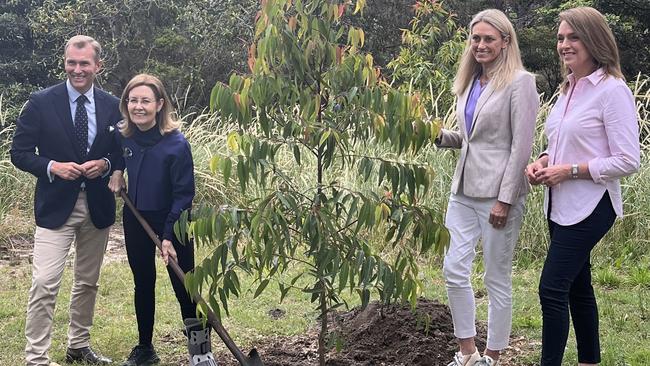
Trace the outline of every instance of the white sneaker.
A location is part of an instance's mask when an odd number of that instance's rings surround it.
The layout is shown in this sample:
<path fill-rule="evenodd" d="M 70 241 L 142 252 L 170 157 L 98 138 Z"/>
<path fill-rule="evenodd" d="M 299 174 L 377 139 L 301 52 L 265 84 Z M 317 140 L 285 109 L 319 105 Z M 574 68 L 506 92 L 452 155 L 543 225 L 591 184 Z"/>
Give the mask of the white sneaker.
<path fill-rule="evenodd" d="M 499 363 L 490 357 L 490 356 L 485 355 L 479 359 L 474 365 L 475 366 L 498 366 Z"/>
<path fill-rule="evenodd" d="M 480 353 L 476 350 L 473 354 L 469 355 L 463 355 L 460 351 L 455 354 L 452 362 L 446 366 L 474 366 L 479 359 L 481 359 Z"/>

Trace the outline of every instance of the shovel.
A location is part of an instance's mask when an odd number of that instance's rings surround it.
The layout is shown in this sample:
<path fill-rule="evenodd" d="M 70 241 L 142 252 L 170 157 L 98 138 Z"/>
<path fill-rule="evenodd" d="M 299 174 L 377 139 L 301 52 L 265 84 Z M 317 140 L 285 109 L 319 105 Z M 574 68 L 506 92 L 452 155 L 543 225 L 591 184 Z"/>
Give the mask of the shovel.
<path fill-rule="evenodd" d="M 263 366 L 263 363 L 255 347 L 249 352 L 248 357 L 244 355 L 234 342 L 213 311 L 206 305 L 207 312 L 207 320 L 210 325 L 215 331 L 239 363 L 243 366 Z M 121 197 L 158 248 L 162 251 L 162 246 L 161 242 L 150 226 L 135 207 L 125 191 L 121 189 L 120 194 Z M 178 264 L 176 260 L 170 258 L 168 264 L 180 280 L 184 283 L 185 274 Z M 198 304 L 205 304 L 205 301 L 198 292 L 193 297 L 194 302 Z"/>

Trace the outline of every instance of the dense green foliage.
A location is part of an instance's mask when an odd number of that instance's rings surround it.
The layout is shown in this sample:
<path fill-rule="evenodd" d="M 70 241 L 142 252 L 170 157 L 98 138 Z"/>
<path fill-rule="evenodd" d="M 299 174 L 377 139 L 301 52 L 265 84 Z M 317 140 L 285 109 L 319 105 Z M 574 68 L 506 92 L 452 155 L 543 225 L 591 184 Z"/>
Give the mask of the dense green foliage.
<path fill-rule="evenodd" d="M 148 0 L 106 1 L 99 0 L 67 1 L 45 0 L 13 0 L 0 5 L 0 67 L 0 87 L 12 103 L 19 106 L 26 101 L 29 91 L 55 83 L 62 78 L 63 45 L 68 38 L 79 33 L 91 35 L 103 45 L 104 70 L 99 77 L 100 86 L 118 96 L 130 78 L 140 72 L 154 73 L 164 80 L 170 94 L 186 112 L 204 109 L 208 103 L 210 90 L 216 80 L 225 80 L 232 71 L 243 71 L 245 66 L 245 49 L 252 33 L 250 25 L 257 10 L 257 1 L 223 0 L 217 2 L 210 0 L 165 0 L 152 2 Z"/>
<path fill-rule="evenodd" d="M 0 3 L 0 93 L 4 95 L 6 113 L 10 122 L 14 120 L 30 92 L 54 83 L 62 78 L 62 48 L 66 39 L 77 33 L 86 33 L 98 39 L 104 46 L 105 70 L 100 77 L 100 85 L 118 96 L 131 76 L 144 71 L 154 73 L 164 80 L 175 100 L 184 112 L 201 111 L 208 105 L 210 91 L 215 82 L 228 80 L 231 72 L 246 72 L 246 50 L 253 38 L 252 22 L 259 7 L 259 0 L 127 0 L 123 1 L 83 0 L 79 1 L 53 0 L 10 0 Z M 454 73 L 454 59 L 463 30 L 473 14 L 487 7 L 497 7 L 507 12 L 519 33 L 524 62 L 529 69 L 539 74 L 538 87 L 550 96 L 559 82 L 558 61 L 554 51 L 557 14 L 561 9 L 578 5 L 591 5 L 606 13 L 620 46 L 624 73 L 629 80 L 639 73 L 650 76 L 650 4 L 644 0 L 555 0 L 551 1 L 495 0 L 449 0 L 441 2 L 421 0 L 419 14 L 417 0 L 368 0 L 366 10 L 345 19 L 345 23 L 365 30 L 366 37 L 364 49 L 374 55 L 376 63 L 387 78 L 394 71 L 400 84 L 416 79 L 431 78 L 435 95 L 444 90 L 441 84 Z M 386 69 L 387 64 L 397 57 L 395 65 Z M 451 99 L 448 93 L 441 96 L 445 99 Z"/>
<path fill-rule="evenodd" d="M 425 1 L 417 1 L 414 7 L 415 13 L 408 29 L 404 29 L 402 35 L 403 45 L 399 53 L 388 65 L 395 83 L 405 90 L 417 90 L 427 96 L 425 105 L 436 106 L 435 110 L 429 112 L 435 116 L 453 106 L 455 95 L 451 92 L 455 73 L 466 42 L 467 33 L 465 29 L 458 26 L 455 15 L 445 8 L 441 3 Z"/>

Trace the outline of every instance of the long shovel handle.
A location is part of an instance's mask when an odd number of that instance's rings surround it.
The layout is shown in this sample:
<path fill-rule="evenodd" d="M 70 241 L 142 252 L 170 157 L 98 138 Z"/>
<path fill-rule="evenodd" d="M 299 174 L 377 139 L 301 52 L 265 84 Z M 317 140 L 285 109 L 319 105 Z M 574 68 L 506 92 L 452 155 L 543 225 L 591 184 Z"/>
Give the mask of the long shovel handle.
<path fill-rule="evenodd" d="M 234 342 L 213 311 L 206 305 L 208 322 L 240 364 L 244 366 L 262 366 L 261 359 L 254 348 L 247 358 Z M 160 240 L 148 223 L 136 208 L 124 190 L 121 190 L 119 194 L 141 225 L 158 248 L 162 251 L 162 244 Z M 168 264 L 180 280 L 184 283 L 185 279 L 185 274 L 178 264 L 176 260 L 170 257 Z M 199 293 L 195 293 L 193 296 L 195 303 L 199 304 L 206 303 Z"/>

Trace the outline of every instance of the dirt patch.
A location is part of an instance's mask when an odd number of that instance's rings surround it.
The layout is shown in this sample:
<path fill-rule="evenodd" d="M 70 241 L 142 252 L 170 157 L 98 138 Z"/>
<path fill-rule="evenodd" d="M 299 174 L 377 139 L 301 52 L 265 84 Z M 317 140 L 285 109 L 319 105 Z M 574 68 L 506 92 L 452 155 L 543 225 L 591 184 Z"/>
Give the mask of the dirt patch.
<path fill-rule="evenodd" d="M 332 317 L 333 335 L 341 347 L 338 351 L 333 346 L 328 355 L 327 365 L 336 366 L 363 365 L 361 366 L 382 365 L 402 366 L 409 365 L 427 366 L 448 365 L 458 347 L 453 334 L 453 327 L 448 307 L 436 301 L 419 298 L 415 312 L 410 307 L 395 304 L 384 307 L 376 303 L 371 303 L 365 310 L 355 309 L 348 312 L 338 313 Z M 266 366 L 283 366 L 318 365 L 317 342 L 317 329 L 311 329 L 307 334 L 291 337 L 274 337 L 265 339 L 256 346 Z M 504 353 L 500 366 L 521 366 L 525 364 L 516 360 L 518 355 L 532 352 L 532 345 L 523 338 L 514 338 Z M 479 325 L 476 340 L 480 350 L 484 350 L 486 334 L 484 325 Z M 219 354 L 219 365 L 234 366 L 239 365 L 230 354 Z"/>
<path fill-rule="evenodd" d="M 126 251 L 124 243 L 124 235 L 123 228 L 121 224 L 117 224 L 112 226 L 109 236 L 107 247 L 103 263 L 106 264 L 114 262 L 126 262 L 127 260 Z"/>
<path fill-rule="evenodd" d="M 25 234 L 19 235 L 12 235 L 0 241 L 0 265 L 7 264 L 14 266 L 31 260 L 33 244 L 33 237 Z"/>
<path fill-rule="evenodd" d="M 27 262 L 31 263 L 33 255 L 33 234 L 17 234 L 0 240 L 0 266 L 5 265 L 16 266 Z M 117 261 L 126 261 L 126 253 L 124 245 L 124 235 L 122 225 L 113 225 L 109 234 L 109 238 L 106 253 L 104 259 L 105 264 Z M 74 244 L 70 250 L 70 254 L 68 258 L 69 263 L 73 259 L 74 249 Z"/>

